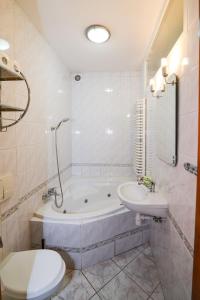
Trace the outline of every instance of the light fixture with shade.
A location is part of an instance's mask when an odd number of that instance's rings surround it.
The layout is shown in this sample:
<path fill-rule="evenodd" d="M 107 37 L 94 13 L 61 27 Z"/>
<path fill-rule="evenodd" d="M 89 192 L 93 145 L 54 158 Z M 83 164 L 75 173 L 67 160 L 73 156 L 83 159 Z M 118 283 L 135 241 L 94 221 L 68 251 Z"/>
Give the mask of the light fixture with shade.
<path fill-rule="evenodd" d="M 165 79 L 168 75 L 167 66 L 168 65 L 167 60 L 166 58 L 162 58 L 161 60 L 161 64 L 162 74 Z"/>
<path fill-rule="evenodd" d="M 110 36 L 111 36 L 110 32 L 105 26 L 101 25 L 92 25 L 88 27 L 87 28 L 85 32 L 86 36 L 87 37 L 89 41 L 99 44 L 103 43 L 109 40 Z"/>
<path fill-rule="evenodd" d="M 151 92 L 153 97 L 157 98 L 161 98 L 162 97 L 162 93 L 165 92 L 165 87 L 163 84 L 162 86 L 159 91 L 158 89 L 157 91 L 156 87 L 157 85 L 154 78 L 152 78 L 152 80 L 151 78 L 149 82 L 150 90 Z"/>
<path fill-rule="evenodd" d="M 0 50 L 4 51 L 9 49 L 10 47 L 10 46 L 7 40 L 3 39 L 0 38 Z"/>
<path fill-rule="evenodd" d="M 174 85 L 176 83 L 176 79 L 175 78 L 175 81 L 170 79 L 172 78 L 174 79 L 174 76 L 172 76 L 169 80 L 168 63 L 167 58 L 162 58 L 161 61 L 161 67 L 162 75 L 164 79 L 165 83 L 163 86 L 163 88 L 162 92 L 166 91 L 165 90 L 165 85 L 170 84 Z M 175 77 L 176 78 L 176 75 Z"/>
<path fill-rule="evenodd" d="M 154 93 L 155 91 L 155 82 L 153 78 L 149 80 L 151 81 L 149 82 L 151 93 Z"/>

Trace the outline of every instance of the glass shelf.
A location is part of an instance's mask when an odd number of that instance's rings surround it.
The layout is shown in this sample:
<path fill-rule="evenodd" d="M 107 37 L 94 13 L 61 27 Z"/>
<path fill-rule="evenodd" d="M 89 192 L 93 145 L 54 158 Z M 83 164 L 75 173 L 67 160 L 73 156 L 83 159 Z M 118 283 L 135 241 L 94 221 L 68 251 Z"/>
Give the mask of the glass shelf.
<path fill-rule="evenodd" d="M 1 104 L 0 105 L 0 112 L 23 112 L 24 110 L 24 109 L 12 106 Z"/>

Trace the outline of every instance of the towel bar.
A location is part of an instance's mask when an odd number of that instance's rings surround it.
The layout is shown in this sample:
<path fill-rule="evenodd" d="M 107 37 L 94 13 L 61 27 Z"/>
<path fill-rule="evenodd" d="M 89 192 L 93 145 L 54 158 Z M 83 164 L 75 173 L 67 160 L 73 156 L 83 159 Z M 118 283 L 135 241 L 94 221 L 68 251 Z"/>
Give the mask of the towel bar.
<path fill-rule="evenodd" d="M 197 176 L 198 171 L 197 166 L 195 166 L 192 164 L 188 162 L 186 163 L 184 163 L 184 167 L 186 171 L 191 172 L 189 173 L 193 174 Z"/>

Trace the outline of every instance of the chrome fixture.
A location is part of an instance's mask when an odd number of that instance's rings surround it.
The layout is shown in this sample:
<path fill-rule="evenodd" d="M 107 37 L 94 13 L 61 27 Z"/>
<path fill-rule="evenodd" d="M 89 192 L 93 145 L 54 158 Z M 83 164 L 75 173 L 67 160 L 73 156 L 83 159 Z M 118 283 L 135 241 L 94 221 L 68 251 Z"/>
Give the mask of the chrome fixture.
<path fill-rule="evenodd" d="M 186 163 L 184 163 L 184 167 L 186 171 L 191 172 L 189 173 L 193 174 L 197 176 L 198 174 L 198 170 L 197 166 L 195 166 L 192 164 L 188 162 Z"/>
<path fill-rule="evenodd" d="M 166 58 L 162 58 L 161 61 L 161 67 L 162 75 L 164 79 L 165 83 L 163 92 L 164 90 L 165 92 L 165 86 L 166 84 L 170 84 L 174 85 L 176 82 L 176 75 L 174 80 L 174 77 L 173 79 L 169 78 L 170 79 L 172 80 L 167 80 L 168 76 L 169 76 L 167 67 L 168 65 L 167 60 Z"/>
<path fill-rule="evenodd" d="M 166 58 L 162 58 L 161 61 L 161 65 L 162 75 L 165 79 L 168 75 L 167 66 L 168 65 L 167 60 Z"/>
<path fill-rule="evenodd" d="M 54 196 L 56 200 L 57 195 L 58 196 L 60 196 L 59 192 L 58 194 L 56 188 L 57 187 L 52 187 L 51 189 L 50 187 L 46 193 L 43 193 L 42 198 L 43 201 L 46 202 L 49 200 L 50 200 L 51 196 Z"/>
<path fill-rule="evenodd" d="M 52 195 L 53 197 L 54 195 L 55 201 L 56 202 L 57 202 L 56 200 L 57 196 L 59 196 L 61 195 L 57 192 L 56 187 L 51 187 L 53 188 L 49 188 L 46 193 L 45 192 L 42 196 L 42 200 L 45 202 L 49 201 Z"/>
<path fill-rule="evenodd" d="M 148 188 L 150 192 L 155 192 L 155 184 L 151 178 L 147 176 L 143 176 L 145 177 L 138 177 L 137 180 L 138 184 L 140 185 L 144 184 L 143 185 Z"/>
<path fill-rule="evenodd" d="M 54 131 L 58 129 L 61 125 L 63 123 L 70 121 L 70 119 L 69 118 L 65 118 L 61 120 L 55 127 L 51 127 L 51 131 Z"/>
<path fill-rule="evenodd" d="M 108 41 L 111 35 L 110 31 L 104 26 L 95 24 L 86 28 L 85 33 L 88 40 L 95 43 L 100 44 L 105 42 Z"/>
<path fill-rule="evenodd" d="M 149 82 L 150 90 L 152 94 L 153 97 L 159 98 L 163 97 L 162 94 L 163 93 L 166 91 L 166 85 L 174 85 L 177 83 L 177 79 L 176 74 L 171 74 L 173 75 L 169 76 L 168 71 L 167 65 L 168 66 L 167 60 L 166 58 L 162 58 L 161 61 L 161 67 L 160 65 L 162 76 L 164 80 L 163 84 L 160 90 L 156 90 L 156 83 L 154 79 L 155 78 L 151 78 Z"/>
<path fill-rule="evenodd" d="M 52 127 L 51 126 L 51 131 L 54 131 L 55 133 L 55 143 L 56 157 L 57 167 L 59 183 L 61 194 L 61 202 L 59 205 L 57 199 L 57 195 L 55 195 L 55 204 L 57 208 L 61 208 L 63 204 L 64 199 L 62 185 L 60 171 L 59 162 L 58 153 L 57 136 L 57 130 L 60 128 L 61 124 L 65 123 L 71 120 L 69 118 L 65 118 L 61 120 L 57 125 L 58 126 Z"/>

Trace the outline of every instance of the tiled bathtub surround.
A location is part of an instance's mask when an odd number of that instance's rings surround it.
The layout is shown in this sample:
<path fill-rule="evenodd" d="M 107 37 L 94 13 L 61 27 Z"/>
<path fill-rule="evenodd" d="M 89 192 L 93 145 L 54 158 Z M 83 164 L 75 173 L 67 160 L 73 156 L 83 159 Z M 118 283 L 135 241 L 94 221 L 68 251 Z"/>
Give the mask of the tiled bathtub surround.
<path fill-rule="evenodd" d="M 78 269 L 83 268 L 113 257 L 113 256 L 138 246 L 149 241 L 149 225 L 145 224 L 139 227 L 135 225 L 135 214 L 126 210 L 123 212 L 113 214 L 88 221 L 78 221 L 71 223 L 69 223 L 62 221 L 51 222 L 47 220 L 42 220 L 38 218 L 33 218 L 31 221 L 32 245 L 35 248 L 41 247 L 41 239 L 45 238 L 46 247 L 60 250 L 68 264 L 71 260 L 73 266 Z"/>
<path fill-rule="evenodd" d="M 0 28 L 1 38 L 8 40 L 11 47 L 6 53 L 12 58 L 18 61 L 29 83 L 31 90 L 31 103 L 27 114 L 24 119 L 5 133 L 0 133 L 0 175 L 4 175 L 11 172 L 14 176 L 15 193 L 12 199 L 0 205 L 1 215 L 5 215 L 12 207 L 19 208 L 2 223 L 2 233 L 4 245 L 3 252 L 3 257 L 11 251 L 27 249 L 30 247 L 29 238 L 29 228 L 28 221 L 40 203 L 42 193 L 46 186 L 47 180 L 56 174 L 55 163 L 55 157 L 53 152 L 53 136 L 49 129 L 53 125 L 62 118 L 70 115 L 71 111 L 70 107 L 71 103 L 69 86 L 70 80 L 68 73 L 63 65 L 40 34 L 37 31 L 14 0 L 0 0 Z M 24 106 L 25 97 L 23 83 L 15 83 L 11 83 L 3 84 L 2 93 L 2 102 L 16 104 L 16 106 Z M 71 164 L 71 143 L 70 139 L 71 133 L 70 125 L 64 126 L 59 133 L 59 143 L 62 143 L 61 147 L 65 147 L 65 153 L 61 157 L 62 169 Z M 19 204 L 19 200 L 28 195 L 27 199 Z M 42 189 L 37 190 L 38 186 Z"/>
<path fill-rule="evenodd" d="M 133 165 L 125 164 L 79 164 L 73 163 L 72 166 L 72 174 L 76 176 L 91 177 L 116 177 L 114 176 L 123 177 L 131 177 L 135 179 L 134 171 L 133 169 Z"/>
<path fill-rule="evenodd" d="M 126 170 L 123 166 L 127 166 L 126 173 L 124 176 L 128 176 L 131 172 L 134 156 L 133 144 L 134 140 L 134 117 L 135 101 L 142 96 L 142 74 L 139 72 L 101 73 L 85 73 L 81 74 L 81 80 L 77 82 L 72 74 L 72 150 L 72 162 L 74 166 L 73 172 L 82 174 L 85 172 L 95 172 L 96 176 L 101 173 L 105 177 L 109 172 L 117 176 L 120 172 L 120 166 L 116 169 L 118 164 L 122 166 L 121 174 Z"/>
<path fill-rule="evenodd" d="M 152 139 L 148 154 L 152 158 L 149 164 L 150 168 L 150 173 L 159 187 L 163 192 L 169 204 L 170 218 L 168 218 L 167 223 L 154 225 L 152 229 L 152 249 L 157 259 L 165 294 L 166 299 L 172 300 L 183 299 L 181 300 L 191 299 L 192 262 L 192 250 L 194 243 L 194 228 L 195 214 L 196 192 L 196 177 L 184 170 L 183 162 L 189 162 L 197 165 L 197 139 L 198 105 L 198 51 L 199 47 L 198 28 L 199 24 L 198 15 L 198 0 L 186 0 L 184 3 L 184 31 L 168 56 L 169 68 L 170 73 L 174 72 L 178 75 L 179 81 L 178 126 L 178 163 L 175 168 L 171 167 L 159 160 L 156 156 L 154 134 L 150 136 Z M 148 101 L 148 106 L 151 110 L 150 126 L 153 130 L 152 124 L 154 107 L 156 101 L 155 98 Z"/>

